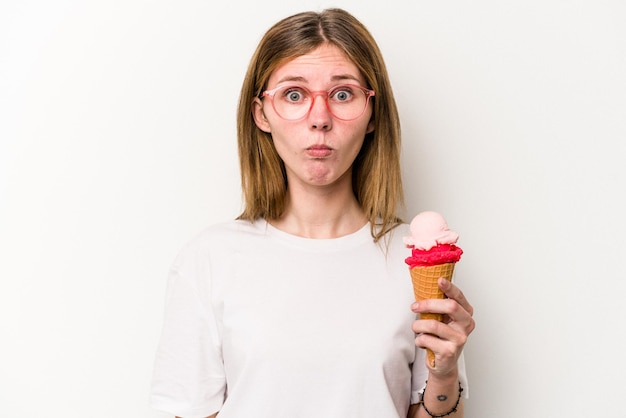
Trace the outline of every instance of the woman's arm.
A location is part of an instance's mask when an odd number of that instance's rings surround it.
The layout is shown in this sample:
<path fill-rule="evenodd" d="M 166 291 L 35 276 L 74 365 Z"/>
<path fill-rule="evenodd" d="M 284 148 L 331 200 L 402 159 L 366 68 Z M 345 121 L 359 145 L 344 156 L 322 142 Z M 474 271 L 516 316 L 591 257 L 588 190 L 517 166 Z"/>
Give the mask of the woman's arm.
<path fill-rule="evenodd" d="M 444 415 L 453 418 L 462 418 L 464 415 L 462 396 L 458 379 L 458 373 L 444 378 L 439 378 L 431 373 L 421 402 L 410 406 L 408 418 L 428 418 L 433 416 L 440 416 Z M 426 409 L 431 413 L 429 414 Z"/>
<path fill-rule="evenodd" d="M 410 406 L 408 414 L 408 418 L 430 418 L 430 416 L 424 411 L 420 404 L 414 404 Z M 458 407 L 456 412 L 449 415 L 452 418 L 460 418 L 464 417 L 463 401 L 461 400 Z"/>
<path fill-rule="evenodd" d="M 433 299 L 421 301 L 412 305 L 412 310 L 417 313 L 438 313 L 443 314 L 444 318 L 443 322 L 432 320 L 417 320 L 413 322 L 412 329 L 417 335 L 415 342 L 418 347 L 431 349 L 435 354 L 435 362 L 434 367 L 426 362 L 426 366 L 430 370 L 422 402 L 411 406 L 407 418 L 428 418 L 434 416 L 445 416 L 460 418 L 464 416 L 462 398 L 462 389 L 459 382 L 458 369 L 458 360 L 469 335 L 474 329 L 473 308 L 459 288 L 445 279 L 439 279 L 439 286 L 446 295 L 448 299 L 438 300 Z"/>

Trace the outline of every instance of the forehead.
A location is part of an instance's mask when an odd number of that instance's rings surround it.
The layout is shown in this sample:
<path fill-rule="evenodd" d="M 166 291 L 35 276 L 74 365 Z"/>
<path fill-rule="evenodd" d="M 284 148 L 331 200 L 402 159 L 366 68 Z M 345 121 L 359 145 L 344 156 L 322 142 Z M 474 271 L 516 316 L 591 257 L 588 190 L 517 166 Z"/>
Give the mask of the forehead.
<path fill-rule="evenodd" d="M 338 47 L 328 44 L 324 44 L 306 54 L 299 56 L 280 65 L 273 72 L 268 81 L 270 87 L 289 81 L 300 82 L 307 84 L 329 84 L 339 82 L 353 81 L 364 85 L 364 79 L 357 67 Z"/>

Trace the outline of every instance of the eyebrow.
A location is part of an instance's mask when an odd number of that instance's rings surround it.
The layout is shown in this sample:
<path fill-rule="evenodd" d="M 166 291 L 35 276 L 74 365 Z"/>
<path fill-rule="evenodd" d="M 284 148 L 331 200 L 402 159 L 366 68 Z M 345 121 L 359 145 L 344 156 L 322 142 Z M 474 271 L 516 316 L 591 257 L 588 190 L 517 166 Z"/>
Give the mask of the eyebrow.
<path fill-rule="evenodd" d="M 350 74 L 344 74 L 342 75 L 337 75 L 332 77 L 331 80 L 334 81 L 352 80 L 356 81 L 360 83 L 360 80 L 356 77 Z"/>

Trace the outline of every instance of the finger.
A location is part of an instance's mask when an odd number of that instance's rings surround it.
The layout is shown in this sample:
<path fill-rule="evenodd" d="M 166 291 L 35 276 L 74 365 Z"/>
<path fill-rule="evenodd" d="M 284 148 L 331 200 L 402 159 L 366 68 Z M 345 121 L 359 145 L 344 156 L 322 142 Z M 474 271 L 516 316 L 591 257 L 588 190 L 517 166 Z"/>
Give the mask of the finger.
<path fill-rule="evenodd" d="M 447 370 L 451 370 L 457 367 L 458 357 L 459 357 L 463 347 L 459 347 L 449 341 L 443 340 L 428 334 L 421 334 L 415 337 L 415 346 L 425 349 L 431 350 L 435 355 L 435 368 L 433 369 L 428 361 L 426 361 L 426 366 L 430 369 L 443 371 Z"/>
<path fill-rule="evenodd" d="M 428 313 L 447 315 L 453 320 L 460 320 L 464 317 L 469 317 L 471 316 L 456 300 L 448 298 L 449 299 L 429 299 L 421 300 L 418 302 L 414 302 L 411 306 L 412 311 L 419 314 Z"/>
<path fill-rule="evenodd" d="M 475 326 L 475 322 L 472 316 L 456 301 L 452 299 L 429 299 L 414 303 L 411 307 L 414 312 L 418 314 L 429 313 L 441 314 L 445 320 L 440 322 L 446 325 L 450 326 L 468 336 L 473 330 Z"/>
<path fill-rule="evenodd" d="M 428 348 L 436 352 L 440 352 L 447 351 L 451 353 L 460 352 L 463 348 L 467 341 L 468 337 L 464 332 L 439 322 L 438 321 L 415 321 L 413 328 L 416 333 L 416 345 L 424 348 Z"/>
<path fill-rule="evenodd" d="M 429 335 L 438 339 L 451 342 L 456 347 L 462 347 L 464 346 L 471 331 L 461 326 L 456 326 L 433 320 L 417 320 L 412 323 L 412 330 L 419 335 Z M 433 347 L 428 347 L 434 350 Z"/>
<path fill-rule="evenodd" d="M 438 283 L 439 287 L 444 293 L 447 297 L 456 301 L 471 315 L 473 315 L 473 308 L 467 299 L 462 291 L 456 285 L 449 281 L 444 278 L 439 278 Z"/>
<path fill-rule="evenodd" d="M 415 345 L 420 348 L 429 349 L 435 353 L 436 353 L 437 357 L 443 356 L 447 357 L 451 357 L 455 356 L 462 351 L 463 346 L 459 346 L 453 342 L 446 340 L 441 339 L 431 334 L 418 334 L 415 338 Z"/>

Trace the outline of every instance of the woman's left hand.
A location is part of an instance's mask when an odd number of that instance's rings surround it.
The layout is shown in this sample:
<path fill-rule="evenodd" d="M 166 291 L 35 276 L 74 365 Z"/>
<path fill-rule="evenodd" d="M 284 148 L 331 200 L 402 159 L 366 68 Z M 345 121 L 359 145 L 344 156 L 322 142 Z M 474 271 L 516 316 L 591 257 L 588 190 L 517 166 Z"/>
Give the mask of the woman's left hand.
<path fill-rule="evenodd" d="M 457 362 L 469 335 L 475 329 L 475 322 L 473 318 L 473 308 L 459 288 L 444 278 L 440 278 L 438 282 L 440 288 L 446 295 L 448 299 L 429 299 L 416 302 L 410 307 L 414 313 L 437 313 L 443 315 L 443 321 L 429 320 L 417 320 L 413 322 L 412 329 L 417 335 L 415 342 L 418 347 L 431 349 L 435 354 L 435 368 L 428 365 L 430 372 L 440 376 L 445 376 L 456 372 Z"/>

